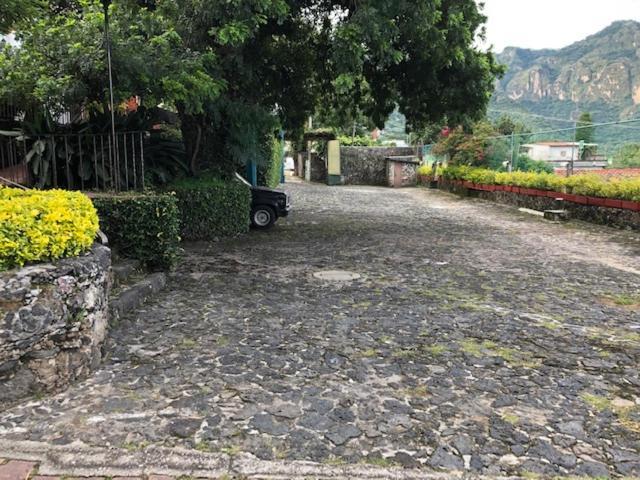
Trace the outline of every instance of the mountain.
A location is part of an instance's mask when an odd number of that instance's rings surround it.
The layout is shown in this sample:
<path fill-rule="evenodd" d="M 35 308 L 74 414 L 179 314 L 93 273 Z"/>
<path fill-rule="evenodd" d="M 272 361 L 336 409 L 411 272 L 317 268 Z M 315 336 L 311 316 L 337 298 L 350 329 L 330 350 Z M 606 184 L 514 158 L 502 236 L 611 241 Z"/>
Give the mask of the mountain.
<path fill-rule="evenodd" d="M 640 21 L 617 21 L 598 33 L 562 49 L 533 50 L 513 47 L 508 47 L 497 56 L 498 61 L 507 66 L 507 72 L 497 85 L 490 107 L 490 116 L 495 117 L 504 112 L 522 112 L 529 115 L 511 115 L 538 129 L 570 127 L 571 123 L 544 119 L 540 117 L 552 117 L 560 119 L 575 119 L 581 111 L 590 111 L 595 122 L 603 122 L 640 117 Z M 602 127 L 596 130 L 596 140 L 612 146 L 629 141 L 640 142 L 640 122 L 632 128 Z M 569 134 L 558 136 L 566 138 Z"/>

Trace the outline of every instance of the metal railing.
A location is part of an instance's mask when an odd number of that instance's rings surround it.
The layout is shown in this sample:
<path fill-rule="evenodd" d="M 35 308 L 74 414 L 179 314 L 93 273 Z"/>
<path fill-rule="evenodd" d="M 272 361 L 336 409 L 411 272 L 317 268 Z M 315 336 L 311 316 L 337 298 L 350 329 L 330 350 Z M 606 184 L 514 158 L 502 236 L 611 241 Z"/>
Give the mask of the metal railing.
<path fill-rule="evenodd" d="M 143 131 L 131 131 L 129 132 L 116 132 L 115 140 L 111 133 L 99 134 L 72 133 L 66 134 L 26 134 L 0 136 L 0 169 L 5 170 L 27 165 L 32 173 L 34 184 L 39 186 L 75 190 L 96 190 L 123 191 L 145 189 L 145 178 L 144 143 L 147 133 Z"/>

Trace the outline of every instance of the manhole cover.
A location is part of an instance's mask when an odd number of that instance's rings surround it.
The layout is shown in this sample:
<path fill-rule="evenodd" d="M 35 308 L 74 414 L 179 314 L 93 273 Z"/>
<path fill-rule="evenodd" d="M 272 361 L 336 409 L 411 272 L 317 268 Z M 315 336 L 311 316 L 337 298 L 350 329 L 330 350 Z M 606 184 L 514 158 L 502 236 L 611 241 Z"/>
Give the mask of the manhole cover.
<path fill-rule="evenodd" d="M 352 272 L 340 270 L 329 270 L 327 271 L 323 271 L 317 272 L 313 274 L 314 277 L 322 280 L 336 282 L 346 282 L 355 280 L 360 278 L 359 274 Z"/>

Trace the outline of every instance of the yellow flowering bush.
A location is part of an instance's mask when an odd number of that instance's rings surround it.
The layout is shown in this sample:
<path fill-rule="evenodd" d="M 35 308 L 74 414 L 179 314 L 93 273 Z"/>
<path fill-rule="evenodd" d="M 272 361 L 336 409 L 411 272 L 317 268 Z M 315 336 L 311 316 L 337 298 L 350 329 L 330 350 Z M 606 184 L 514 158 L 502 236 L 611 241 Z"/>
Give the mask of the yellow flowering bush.
<path fill-rule="evenodd" d="M 60 190 L 38 191 L 0 187 L 0 271 L 23 265 L 29 262 L 47 261 L 81 254 L 92 245 L 98 229 L 98 217 L 91 200 L 82 193 Z"/>
<path fill-rule="evenodd" d="M 449 166 L 443 172 L 444 178 L 451 180 L 465 180 L 475 183 L 493 185 L 509 185 L 527 188 L 546 190 L 598 197 L 635 201 L 640 201 L 640 177 L 623 177 L 619 178 L 602 176 L 593 174 L 582 174 L 569 177 L 563 177 L 550 173 L 522 172 L 518 171 L 507 173 L 466 166 Z"/>

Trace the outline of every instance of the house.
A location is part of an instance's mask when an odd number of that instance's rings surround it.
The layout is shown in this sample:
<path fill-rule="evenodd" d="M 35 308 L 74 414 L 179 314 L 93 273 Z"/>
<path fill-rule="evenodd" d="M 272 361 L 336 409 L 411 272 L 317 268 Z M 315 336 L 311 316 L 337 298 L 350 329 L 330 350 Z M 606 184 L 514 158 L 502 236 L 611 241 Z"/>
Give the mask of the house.
<path fill-rule="evenodd" d="M 580 143 L 576 142 L 548 141 L 521 145 L 521 151 L 533 160 L 544 161 L 559 170 L 565 170 L 572 167 L 573 169 L 586 170 L 599 169 L 606 168 L 608 164 L 606 156 L 597 154 L 598 144 L 592 143 L 584 144 L 584 151 L 582 157 L 580 155 Z"/>

